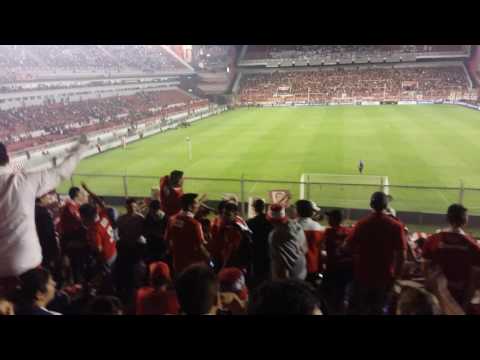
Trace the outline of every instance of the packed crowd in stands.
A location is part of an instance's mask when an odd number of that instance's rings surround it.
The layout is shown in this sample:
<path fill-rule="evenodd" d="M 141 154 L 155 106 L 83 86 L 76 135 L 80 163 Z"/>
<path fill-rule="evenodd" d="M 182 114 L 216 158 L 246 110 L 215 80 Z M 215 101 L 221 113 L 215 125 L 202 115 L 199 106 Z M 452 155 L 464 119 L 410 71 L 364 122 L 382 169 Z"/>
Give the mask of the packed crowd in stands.
<path fill-rule="evenodd" d="M 33 79 L 38 72 L 81 72 L 88 71 L 108 74 L 125 71 L 159 72 L 185 69 L 184 65 L 159 45 L 0 45 L 0 82 L 4 82 Z"/>
<path fill-rule="evenodd" d="M 84 183 L 69 190 L 67 199 L 62 200 L 53 189 L 70 176 L 88 144 L 86 137 L 81 137 L 78 145 L 58 168 L 38 173 L 12 175 L 8 169 L 9 157 L 5 147 L 0 144 L 0 206 L 5 217 L 0 218 L 0 315 L 51 315 L 74 314 L 117 315 L 242 315 L 246 314 L 315 315 L 329 314 L 398 315 L 478 314 L 480 246 L 465 230 L 468 221 L 467 208 L 455 203 L 447 209 L 447 227 L 434 234 L 410 233 L 391 207 L 390 198 L 382 192 L 375 192 L 370 199 L 371 213 L 351 226 L 345 226 L 341 210 L 323 211 L 309 200 L 299 200 L 290 206 L 288 196 L 268 206 L 261 198 L 253 202 L 254 217 L 245 220 L 240 214 L 238 200 L 232 195 L 221 200 L 215 209 L 205 204 L 206 196 L 183 191 L 183 171 L 175 170 L 159 179 L 159 185 L 147 199 L 125 199 L 126 212 L 121 215 Z M 329 226 L 319 224 L 325 215 Z"/>
<path fill-rule="evenodd" d="M 271 59 L 288 58 L 307 59 L 314 56 L 319 57 L 329 57 L 334 56 L 339 57 L 346 56 L 351 57 L 374 56 L 389 56 L 393 54 L 407 54 L 435 52 L 464 52 L 464 46 L 460 45 L 249 45 L 244 60 L 263 59 Z"/>
<path fill-rule="evenodd" d="M 44 143 L 65 139 L 83 133 L 92 132 L 123 125 L 128 125 L 142 121 L 155 115 L 167 116 L 176 113 L 193 110 L 208 105 L 208 100 L 196 99 L 181 90 L 165 90 L 163 91 L 154 91 L 140 92 L 133 95 L 93 99 L 74 102 L 54 103 L 37 106 L 21 107 L 0 111 L 0 140 L 8 144 L 11 151 L 40 145 Z"/>
<path fill-rule="evenodd" d="M 312 71 L 298 71 L 245 74 L 241 77 L 240 94 L 241 101 L 270 101 L 279 93 L 279 89 L 285 89 L 284 94 L 294 94 L 299 98 L 306 100 L 309 92 L 311 101 L 327 101 L 336 98 L 371 98 L 379 100 L 391 98 L 398 98 L 413 91 L 418 95 L 423 95 L 424 99 L 446 99 L 452 91 L 466 91 L 468 86 L 466 74 L 461 66 L 445 66 L 443 67 L 366 68 L 345 68 L 323 69 Z"/>

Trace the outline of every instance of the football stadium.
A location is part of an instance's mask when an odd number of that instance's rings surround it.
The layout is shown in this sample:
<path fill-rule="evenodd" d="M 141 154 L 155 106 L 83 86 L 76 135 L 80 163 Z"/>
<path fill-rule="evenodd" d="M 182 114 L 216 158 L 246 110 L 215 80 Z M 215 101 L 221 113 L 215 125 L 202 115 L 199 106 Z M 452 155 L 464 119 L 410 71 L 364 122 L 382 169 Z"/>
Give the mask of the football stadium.
<path fill-rule="evenodd" d="M 0 45 L 0 208 L 5 217 L 0 222 L 0 312 L 23 314 L 135 314 L 142 315 L 197 314 L 475 314 L 480 313 L 480 282 L 476 272 L 480 262 L 480 164 L 478 160 L 480 128 L 480 47 L 476 45 Z M 207 287 L 212 296 L 197 301 L 194 283 Z M 289 295 L 270 304 L 276 291 Z M 56 288 L 44 290 L 49 280 L 55 281 Z"/>

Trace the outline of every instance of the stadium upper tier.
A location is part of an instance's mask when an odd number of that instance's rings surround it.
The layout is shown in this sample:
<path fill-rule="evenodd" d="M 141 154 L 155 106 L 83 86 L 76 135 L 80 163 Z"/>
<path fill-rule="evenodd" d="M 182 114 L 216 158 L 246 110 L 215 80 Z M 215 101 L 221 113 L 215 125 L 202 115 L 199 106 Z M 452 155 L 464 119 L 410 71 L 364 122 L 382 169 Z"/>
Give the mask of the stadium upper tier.
<path fill-rule="evenodd" d="M 36 79 L 40 75 L 50 74 L 85 73 L 95 73 L 108 75 L 114 73 L 155 73 L 188 70 L 187 66 L 160 45 L 0 45 L 0 82 L 6 82 Z"/>
<path fill-rule="evenodd" d="M 453 56 L 460 57 L 468 57 L 470 54 L 470 45 L 248 45 L 247 51 L 239 65 L 251 65 L 255 64 L 255 60 L 264 60 L 271 59 L 276 60 L 289 59 L 301 61 L 316 61 L 320 63 L 330 64 L 343 63 L 350 63 L 354 62 L 359 63 L 391 61 L 391 62 L 406 61 L 414 61 L 419 58 L 428 58 Z M 299 63 L 296 65 L 303 65 L 303 63 Z"/>
<path fill-rule="evenodd" d="M 179 112 L 184 112 L 208 105 L 208 100 L 197 99 L 182 91 L 174 89 L 170 90 L 142 92 L 132 95 L 103 98 L 67 103 L 55 103 L 38 106 L 22 107 L 0 112 L 0 141 L 9 144 L 9 150 L 14 151 L 40 145 L 49 142 L 60 140 L 83 133 L 101 130 L 122 125 L 127 125 L 150 118 L 155 115 L 167 116 Z"/>
<path fill-rule="evenodd" d="M 439 67 L 417 67 L 395 68 L 389 67 L 359 68 L 355 67 L 347 68 L 321 68 L 314 71 L 278 71 L 249 74 L 244 74 L 241 79 L 239 95 L 242 102 L 271 101 L 275 99 L 295 95 L 296 100 L 325 101 L 332 101 L 343 98 L 355 98 L 359 100 L 375 100 L 379 101 L 388 99 L 395 100 L 404 97 L 409 97 L 413 94 L 430 100 L 447 99 L 454 93 L 462 93 L 468 90 L 468 82 L 465 70 L 462 66 L 441 66 Z"/>

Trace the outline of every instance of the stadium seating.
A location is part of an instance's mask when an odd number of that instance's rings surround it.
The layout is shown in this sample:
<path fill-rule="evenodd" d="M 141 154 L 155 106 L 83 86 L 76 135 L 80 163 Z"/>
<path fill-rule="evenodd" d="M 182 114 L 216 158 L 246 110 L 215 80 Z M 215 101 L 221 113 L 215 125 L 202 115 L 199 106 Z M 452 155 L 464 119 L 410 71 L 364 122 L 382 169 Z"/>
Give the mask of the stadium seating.
<path fill-rule="evenodd" d="M 242 102 L 271 101 L 283 91 L 283 95 L 295 95 L 299 98 L 307 99 L 309 92 L 311 101 L 330 101 L 340 98 L 349 98 L 378 100 L 391 99 L 398 99 L 412 91 L 426 99 L 440 99 L 448 97 L 452 91 L 463 91 L 467 89 L 467 79 L 463 68 L 459 66 L 448 66 L 444 67 L 373 68 L 340 68 L 310 71 L 295 71 L 246 74 L 242 77 L 240 91 L 240 98 Z"/>
<path fill-rule="evenodd" d="M 34 45 L 30 46 L 20 45 L 0 45 L 0 82 L 7 82 L 17 80 L 28 80 L 33 79 L 40 73 L 47 73 L 51 74 L 68 72 L 73 73 L 90 72 L 107 74 L 132 71 L 141 72 L 160 72 L 186 69 L 185 65 L 178 60 L 159 45 L 47 45 Z"/>
<path fill-rule="evenodd" d="M 327 58 L 333 56 L 339 57 L 343 56 L 347 57 L 376 56 L 390 56 L 394 54 L 431 53 L 441 52 L 439 53 L 461 53 L 465 51 L 462 45 L 249 45 L 247 52 L 244 57 L 245 60 L 264 59 L 297 58 L 320 57 Z"/>
<path fill-rule="evenodd" d="M 114 126 L 125 125 L 147 119 L 160 110 L 166 116 L 179 112 L 187 111 L 207 105 L 207 100 L 196 99 L 184 92 L 179 90 L 141 92 L 134 95 L 87 100 L 78 102 L 46 104 L 42 106 L 21 107 L 0 112 L 0 140 L 8 144 L 11 152 L 42 144 L 67 138 L 78 134 L 101 130 Z"/>

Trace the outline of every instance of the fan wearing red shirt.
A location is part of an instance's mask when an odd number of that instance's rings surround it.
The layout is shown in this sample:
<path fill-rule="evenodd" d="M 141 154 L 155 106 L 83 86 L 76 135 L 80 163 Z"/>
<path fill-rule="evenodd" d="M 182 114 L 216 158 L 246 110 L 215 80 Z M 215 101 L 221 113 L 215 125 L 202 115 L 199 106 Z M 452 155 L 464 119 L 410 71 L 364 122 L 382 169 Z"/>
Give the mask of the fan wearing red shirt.
<path fill-rule="evenodd" d="M 160 179 L 160 193 L 161 209 L 167 216 L 171 216 L 175 215 L 181 211 L 182 207 L 181 198 L 183 194 L 183 172 L 178 170 L 173 170 L 169 176 L 167 175 Z"/>
<path fill-rule="evenodd" d="M 206 244 L 203 233 L 201 223 L 193 217 L 199 207 L 198 194 L 187 193 L 181 197 L 182 209 L 178 214 L 169 219 L 165 238 L 168 244 L 173 258 L 173 266 L 176 273 L 179 273 L 191 264 L 200 263 L 208 264 L 210 261 L 210 255 L 206 248 Z"/>
<path fill-rule="evenodd" d="M 323 273 L 324 267 L 321 255 L 322 245 L 325 228 L 311 218 L 313 217 L 315 211 L 319 211 L 320 209 L 314 207 L 311 201 L 305 200 L 298 200 L 296 203 L 296 210 L 299 217 L 297 221 L 302 227 L 304 231 L 308 246 L 308 251 L 306 255 L 307 267 L 307 280 L 311 282 L 315 282 L 315 280 L 318 276 L 318 273 Z"/>
<path fill-rule="evenodd" d="M 372 196 L 370 205 L 374 212 L 360 220 L 347 240 L 347 247 L 353 252 L 354 266 L 354 281 L 353 292 L 349 312 L 356 314 L 383 314 L 383 310 L 389 299 L 394 281 L 400 278 L 405 260 L 407 246 L 404 234 L 404 226 L 386 213 L 388 202 L 387 195 L 382 192 L 375 192 Z"/>
<path fill-rule="evenodd" d="M 80 206 L 84 204 L 88 201 L 88 198 L 84 191 L 77 187 L 73 187 L 69 189 L 69 195 L 70 199 L 65 202 L 65 204 L 61 210 L 60 219 L 60 234 L 62 239 L 62 243 L 66 244 L 71 240 L 78 237 L 78 231 L 82 228 L 82 224 L 79 211 Z"/>
<path fill-rule="evenodd" d="M 351 234 L 352 229 L 348 227 L 342 226 L 343 216 L 341 210 L 334 210 L 326 212 L 329 226 L 325 231 L 324 240 L 327 254 L 325 280 L 324 284 L 330 308 L 333 314 L 344 313 L 344 303 L 347 287 L 353 281 L 353 261 L 352 256 L 345 248 L 347 237 Z"/>
<path fill-rule="evenodd" d="M 213 241 L 214 245 L 212 254 L 219 268 L 230 267 L 236 267 L 247 272 L 250 276 L 251 271 L 250 237 L 251 231 L 246 223 L 242 218 L 238 216 L 238 205 L 232 202 L 225 203 L 224 215 L 218 226 L 218 230 Z"/>
<path fill-rule="evenodd" d="M 85 264 L 87 260 L 88 250 L 88 246 L 85 242 L 85 232 L 81 220 L 79 210 L 80 206 L 86 203 L 89 200 L 84 191 L 77 187 L 72 187 L 69 191 L 70 200 L 67 200 L 60 213 L 60 221 L 59 225 L 60 235 L 60 245 L 63 252 L 67 255 L 70 260 L 73 275 L 75 282 L 80 283 L 83 278 Z"/>
<path fill-rule="evenodd" d="M 448 208 L 447 218 L 451 228 L 444 229 L 429 237 L 425 243 L 423 249 L 423 257 L 428 260 L 425 265 L 425 272 L 428 276 L 429 272 L 439 268 L 445 276 L 448 282 L 448 289 L 455 300 L 465 309 L 467 308 L 475 290 L 475 279 L 480 269 L 480 247 L 476 241 L 462 229 L 468 221 L 467 209 L 459 204 L 453 204 Z"/>
<path fill-rule="evenodd" d="M 171 280 L 170 269 L 166 263 L 159 261 L 151 263 L 149 267 L 150 279 L 150 286 L 143 287 L 138 290 L 136 300 L 136 315 L 176 315 L 179 311 L 179 305 L 176 293 L 171 284 Z"/>
<path fill-rule="evenodd" d="M 208 244 L 208 249 L 215 257 L 219 253 L 218 244 L 216 243 L 217 237 L 219 230 L 224 218 L 225 207 L 228 202 L 227 200 L 221 200 L 218 205 L 217 210 L 217 215 L 213 218 L 211 226 L 211 240 Z"/>
<path fill-rule="evenodd" d="M 103 210 L 99 213 L 97 212 L 97 208 L 89 204 L 85 204 L 80 207 L 80 212 L 83 223 L 87 229 L 87 241 L 94 253 L 98 255 L 98 259 L 100 263 L 112 267 L 117 255 L 116 246 L 113 235 L 113 230 L 107 213 Z"/>

